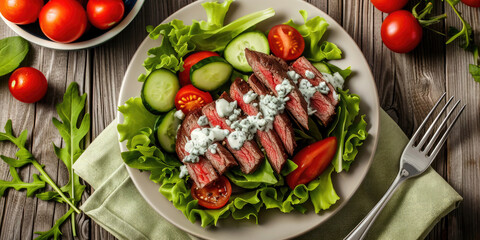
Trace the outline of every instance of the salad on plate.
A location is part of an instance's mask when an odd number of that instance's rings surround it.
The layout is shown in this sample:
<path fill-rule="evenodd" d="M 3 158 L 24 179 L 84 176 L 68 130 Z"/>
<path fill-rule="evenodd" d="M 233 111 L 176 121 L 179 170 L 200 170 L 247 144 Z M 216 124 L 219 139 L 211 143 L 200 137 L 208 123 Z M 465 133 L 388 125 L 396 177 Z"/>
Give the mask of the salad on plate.
<path fill-rule="evenodd" d="M 202 4 L 207 14 L 207 21 L 193 21 L 191 25 L 185 25 L 183 21 L 177 20 L 147 28 L 151 39 L 163 37 L 160 46 L 150 49 L 144 64 L 146 72 L 137 79 L 144 84 L 138 97 L 130 99 L 118 108 L 125 120 L 117 126 L 121 142 L 126 141 L 128 150 L 122 153 L 122 158 L 129 167 L 150 172 L 150 180 L 160 185 L 159 191 L 193 223 L 199 221 L 203 227 L 217 224 L 220 219 L 230 217 L 237 220 L 254 218 L 257 223 L 261 209 L 276 209 L 284 213 L 297 212 L 305 213 L 310 205 L 318 213 L 329 208 L 339 200 L 332 183 L 332 175 L 349 169 L 367 136 L 365 115 L 359 115 L 360 98 L 344 87 L 351 73 L 350 68 L 340 69 L 328 61 L 342 58 L 342 51 L 334 44 L 323 39 L 328 26 L 326 20 L 318 16 L 308 19 L 307 11 L 300 11 L 305 23 L 296 23 L 291 20 L 283 24 L 272 26 L 266 33 L 256 29 L 256 25 L 274 16 L 276 12 L 270 8 L 243 16 L 226 25 L 224 19 L 233 0 L 226 0 L 222 3 L 208 2 Z"/>

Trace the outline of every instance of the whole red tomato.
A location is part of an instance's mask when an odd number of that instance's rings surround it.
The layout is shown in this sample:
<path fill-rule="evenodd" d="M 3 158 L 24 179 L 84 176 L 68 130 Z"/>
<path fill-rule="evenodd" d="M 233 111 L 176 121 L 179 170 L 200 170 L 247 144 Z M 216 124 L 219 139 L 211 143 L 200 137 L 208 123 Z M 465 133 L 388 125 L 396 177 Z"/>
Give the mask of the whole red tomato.
<path fill-rule="evenodd" d="M 0 0 L 0 12 L 5 18 L 11 22 L 21 25 L 28 24 L 32 23 L 36 21 L 42 8 L 44 4 L 43 0 Z"/>
<path fill-rule="evenodd" d="M 184 71 L 180 72 L 179 75 L 179 79 L 181 86 L 185 86 L 191 84 L 190 77 L 190 73 L 191 67 L 200 61 L 208 57 L 215 56 L 220 56 L 217 53 L 209 51 L 201 51 L 192 54 L 187 57 L 184 61 L 184 66 L 183 64 Z"/>
<path fill-rule="evenodd" d="M 391 13 L 398 10 L 402 9 L 406 4 L 409 1 L 407 0 L 371 0 L 372 4 L 379 10 L 386 13 Z"/>
<path fill-rule="evenodd" d="M 421 26 L 415 17 L 408 11 L 404 10 L 400 10 L 390 14 L 384 21 L 381 28 L 381 36 L 384 44 L 391 50 L 398 53 L 404 53 L 409 52 L 415 48 L 420 42 L 422 38 L 423 31 Z"/>
<path fill-rule="evenodd" d="M 301 56 L 304 50 L 305 46 L 305 42 L 301 34 L 294 28 L 288 25 L 281 24 L 275 26 L 270 29 L 268 36 L 268 40 L 270 48 L 274 55 L 285 60 L 293 60 Z"/>
<path fill-rule="evenodd" d="M 39 21 L 42 31 L 46 36 L 54 41 L 65 43 L 73 42 L 82 36 L 86 29 L 88 22 L 86 12 L 80 3 L 74 0 L 50 0 L 43 8 L 40 13 Z"/>
<path fill-rule="evenodd" d="M 125 11 L 124 2 L 121 0 L 89 0 L 87 6 L 87 15 L 90 23 L 97 28 L 104 30 L 109 29 L 122 20 Z"/>
<path fill-rule="evenodd" d="M 480 7 L 480 0 L 461 0 L 464 4 L 468 5 L 468 6 L 477 8 Z"/>
<path fill-rule="evenodd" d="M 44 75 L 38 70 L 34 68 L 30 67 L 22 67 L 13 72 L 9 80 L 9 89 L 12 95 L 18 100 L 25 103 L 33 103 L 38 101 L 43 98 L 46 93 L 48 85 L 47 81 Z"/>

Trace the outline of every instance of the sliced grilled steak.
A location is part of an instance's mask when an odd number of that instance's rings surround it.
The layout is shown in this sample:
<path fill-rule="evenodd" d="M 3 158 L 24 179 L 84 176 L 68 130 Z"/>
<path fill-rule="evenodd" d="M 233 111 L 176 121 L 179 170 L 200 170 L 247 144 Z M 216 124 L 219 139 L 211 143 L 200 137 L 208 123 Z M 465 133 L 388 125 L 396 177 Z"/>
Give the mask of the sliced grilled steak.
<path fill-rule="evenodd" d="M 206 160 L 202 157 L 199 157 L 199 161 L 196 163 L 184 163 L 185 167 L 186 166 L 190 176 L 196 184 L 200 188 L 204 187 L 218 179 L 218 176 L 214 168 L 210 162 Z M 182 124 L 180 128 L 177 133 L 176 146 L 176 150 L 177 154 L 182 161 L 189 153 L 185 151 L 185 144 L 187 143 L 189 135 L 186 130 L 186 124 Z"/>
<path fill-rule="evenodd" d="M 205 154 L 206 159 L 210 162 L 220 175 L 221 175 L 230 167 L 238 165 L 231 153 L 220 143 L 216 143 L 217 147 L 215 154 L 208 150 Z M 182 123 L 185 125 L 186 131 L 190 137 L 192 131 L 197 128 L 202 128 L 198 124 L 198 120 L 202 115 L 201 108 L 192 112 L 187 115 Z"/>
<path fill-rule="evenodd" d="M 279 137 L 276 133 L 273 129 L 274 128 L 264 131 L 257 130 L 257 137 L 260 142 L 264 148 L 268 157 L 269 161 L 276 172 L 280 173 L 281 170 L 287 159 L 286 153 L 282 143 Z M 249 116 L 256 116 L 260 112 L 259 107 L 259 100 L 255 99 L 247 103 L 244 101 L 244 97 L 249 91 L 253 91 L 246 82 L 239 78 L 237 78 L 232 84 L 230 88 L 230 95 L 233 99 L 237 101 L 238 106 Z"/>
<path fill-rule="evenodd" d="M 288 66 L 285 61 L 274 56 L 258 52 L 245 49 L 246 58 L 249 64 L 252 68 L 257 78 L 275 94 L 277 95 L 276 86 L 282 83 L 286 78 L 294 88 L 287 96 L 291 99 L 286 103 L 286 107 L 303 127 L 308 128 L 308 118 L 307 103 L 298 89 L 291 79 L 287 76 Z"/>
<path fill-rule="evenodd" d="M 336 107 L 338 103 L 338 99 L 335 99 L 334 94 L 336 94 L 336 92 L 333 86 L 325 80 L 321 72 L 310 63 L 306 58 L 302 56 L 302 57 L 299 58 L 291 65 L 292 69 L 302 76 L 302 78 L 304 78 L 308 80 L 313 86 L 318 86 L 321 82 L 325 82 L 329 88 L 330 90 L 328 94 L 326 95 L 328 100 L 334 108 L 335 107 Z M 311 79 L 306 76 L 306 72 L 307 70 L 313 72 L 315 76 L 315 77 Z"/>
<path fill-rule="evenodd" d="M 238 150 L 233 149 L 230 145 L 226 138 L 227 147 L 237 160 L 243 173 L 248 174 L 254 172 L 262 161 L 264 156 L 258 146 L 253 140 L 244 142 L 243 146 Z M 216 102 L 213 102 L 203 107 L 202 112 L 207 117 L 210 122 L 212 126 L 220 126 L 220 128 L 228 130 L 231 132 L 235 131 L 227 124 L 226 119 L 219 116 L 216 110 Z M 230 102 L 234 101 L 225 93 L 220 97 Z"/>
<path fill-rule="evenodd" d="M 285 148 L 289 155 L 293 155 L 296 145 L 294 133 L 290 120 L 286 113 L 281 113 L 276 116 L 273 123 L 273 127 L 280 138 Z M 253 91 L 259 95 L 264 95 L 268 94 L 268 91 L 262 83 L 258 79 L 253 73 L 249 79 L 247 83 L 253 90 Z"/>

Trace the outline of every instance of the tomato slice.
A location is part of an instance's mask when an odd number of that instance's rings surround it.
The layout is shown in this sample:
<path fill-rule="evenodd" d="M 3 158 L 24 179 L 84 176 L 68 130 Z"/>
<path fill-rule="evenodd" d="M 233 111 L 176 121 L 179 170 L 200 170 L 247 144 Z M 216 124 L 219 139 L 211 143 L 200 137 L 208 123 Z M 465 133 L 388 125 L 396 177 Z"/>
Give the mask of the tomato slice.
<path fill-rule="evenodd" d="M 301 56 L 305 48 L 305 43 L 303 38 L 301 34 L 294 28 L 288 25 L 281 24 L 273 27 L 269 32 L 268 37 L 268 41 L 272 52 L 276 56 L 285 60 L 293 60 Z"/>
<path fill-rule="evenodd" d="M 188 114 L 190 112 L 194 110 L 202 107 L 209 103 L 213 102 L 213 99 L 210 93 L 202 91 L 196 88 L 191 84 L 181 88 L 176 95 L 175 100 L 175 105 L 178 110 L 182 110 L 184 114 Z"/>
<path fill-rule="evenodd" d="M 201 52 L 197 52 L 190 55 L 184 60 L 183 71 L 179 73 L 179 78 L 181 86 L 185 86 L 191 84 L 190 77 L 190 71 L 191 67 L 200 61 L 206 58 L 213 56 L 219 56 L 219 54 L 214 52 L 208 51 L 199 51 Z"/>
<path fill-rule="evenodd" d="M 199 205 L 209 209 L 218 209 L 226 205 L 231 195 L 232 190 L 231 185 L 229 181 L 225 176 L 221 176 L 218 180 L 208 185 L 203 188 L 197 188 L 194 182 L 191 190 L 191 194 L 194 199 L 197 200 Z"/>
<path fill-rule="evenodd" d="M 293 161 L 299 166 L 294 171 L 287 175 L 286 179 L 287 183 L 292 190 L 298 185 L 302 184 L 306 184 L 313 180 L 322 174 L 322 173 L 328 166 L 331 162 L 336 153 L 337 147 L 337 141 L 336 137 L 329 137 L 306 147 L 301 150 L 294 156 Z"/>

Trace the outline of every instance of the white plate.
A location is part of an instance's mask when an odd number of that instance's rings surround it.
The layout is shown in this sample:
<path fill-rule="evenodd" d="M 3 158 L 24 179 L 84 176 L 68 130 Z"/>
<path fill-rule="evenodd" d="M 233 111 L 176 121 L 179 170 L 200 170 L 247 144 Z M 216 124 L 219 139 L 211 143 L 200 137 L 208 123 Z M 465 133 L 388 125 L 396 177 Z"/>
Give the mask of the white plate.
<path fill-rule="evenodd" d="M 237 0 L 232 4 L 226 20 L 228 22 L 250 13 L 272 7 L 276 10 L 275 17 L 261 24 L 259 28 L 265 30 L 274 25 L 285 22 L 292 17 L 297 23 L 303 23 L 302 16 L 297 12 L 302 9 L 307 10 L 310 17 L 317 16 L 324 17 L 330 25 L 327 32 L 328 40 L 337 44 L 344 51 L 344 59 L 334 62 L 341 67 L 351 66 L 354 73 L 346 86 L 361 97 L 361 114 L 367 114 L 369 136 L 348 173 L 334 174 L 333 182 L 336 190 L 341 199 L 330 209 L 317 214 L 310 210 L 305 214 L 294 213 L 284 214 L 275 209 L 261 212 L 258 225 L 248 221 L 235 221 L 230 218 L 219 221 L 218 227 L 202 228 L 199 223 L 193 224 L 158 191 L 159 185 L 149 180 L 149 173 L 128 168 L 131 178 L 141 194 L 152 207 L 165 218 L 181 229 L 193 235 L 208 239 L 281 239 L 294 237 L 307 231 L 323 223 L 341 209 L 353 195 L 363 180 L 372 162 L 377 143 L 379 124 L 379 104 L 376 86 L 368 65 L 361 51 L 345 30 L 325 13 L 304 1 L 296 0 Z M 147 37 L 135 54 L 126 72 L 121 89 L 118 104 L 122 105 L 131 97 L 138 97 L 142 84 L 137 81 L 137 77 L 144 72 L 142 64 L 147 55 L 147 49 L 160 45 L 160 40 L 153 41 Z M 194 19 L 206 19 L 205 12 L 201 6 L 202 1 L 198 1 L 181 9 L 163 21 L 168 22 L 174 19 L 179 19 L 188 24 Z M 119 123 L 123 122 L 123 115 L 118 112 L 117 117 Z M 122 151 L 127 151 L 125 144 L 121 144 Z"/>

